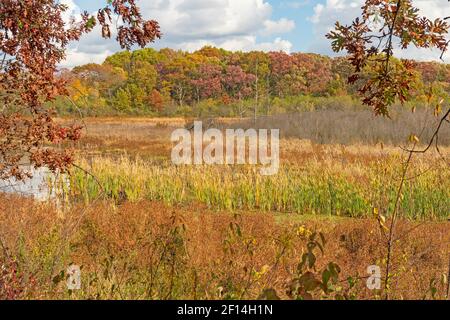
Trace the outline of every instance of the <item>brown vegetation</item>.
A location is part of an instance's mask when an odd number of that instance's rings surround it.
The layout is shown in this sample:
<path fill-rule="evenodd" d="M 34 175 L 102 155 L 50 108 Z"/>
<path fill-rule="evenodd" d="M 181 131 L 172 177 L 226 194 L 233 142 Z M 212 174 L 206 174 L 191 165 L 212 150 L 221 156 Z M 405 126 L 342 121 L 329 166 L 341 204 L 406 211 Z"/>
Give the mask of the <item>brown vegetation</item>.
<path fill-rule="evenodd" d="M 392 112 L 392 119 L 376 117 L 369 111 L 342 111 L 325 110 L 321 111 L 308 112 L 259 118 L 255 128 L 281 128 L 280 135 L 284 138 L 294 141 L 304 140 L 299 144 L 281 143 L 281 156 L 285 159 L 298 159 L 298 154 L 308 154 L 313 157 L 312 145 L 322 145 L 325 150 L 330 149 L 329 145 L 336 144 L 344 144 L 346 150 L 354 149 L 353 154 L 360 154 L 361 148 L 365 150 L 364 154 L 370 154 L 375 158 L 381 153 L 376 150 L 399 152 L 392 146 L 403 145 L 411 134 L 417 134 L 422 142 L 428 142 L 437 119 L 425 111 L 410 112 L 397 110 Z M 85 134 L 76 145 L 77 149 L 94 154 L 98 153 L 137 155 L 144 158 L 155 157 L 170 158 L 171 143 L 170 136 L 174 129 L 182 127 L 191 120 L 180 118 L 88 118 L 83 120 L 85 127 Z M 244 128 L 255 127 L 253 120 L 247 119 L 225 118 L 217 118 L 215 124 L 235 128 Z M 444 152 L 450 143 L 448 127 L 443 127 L 439 142 Z M 73 120 L 59 119 L 60 123 L 70 124 Z M 340 145 L 331 148 L 342 150 Z M 375 145 L 381 148 L 371 148 Z M 425 125 L 427 129 L 423 131 Z"/>
<path fill-rule="evenodd" d="M 317 252 L 316 274 L 320 277 L 320 271 L 332 261 L 340 267 L 339 281 L 332 286 L 338 291 L 326 294 L 317 289 L 312 292 L 312 298 L 336 299 L 338 292 L 344 298 L 370 299 L 383 298 L 385 292 L 368 290 L 366 286 L 367 269 L 368 265 L 378 265 L 384 273 L 386 262 L 386 237 L 377 219 L 367 218 L 356 219 L 304 214 L 291 214 L 257 210 L 217 210 L 195 202 L 166 204 L 156 201 L 116 201 L 112 199 L 94 200 L 88 205 L 75 202 L 62 209 L 50 203 L 42 203 L 14 196 L 0 195 L 0 256 L 2 268 L 0 275 L 0 297 L 8 299 L 67 299 L 222 299 L 258 298 L 265 289 L 274 288 L 279 297 L 284 299 L 293 298 L 292 283 L 312 232 L 323 232 L 327 241 L 323 255 Z M 396 232 L 398 238 L 393 249 L 390 290 L 390 299 L 428 298 L 445 299 L 445 274 L 448 270 L 448 258 L 450 238 L 450 222 L 415 221 L 399 220 Z M 171 144 L 168 140 L 173 129 L 184 125 L 184 119 L 86 119 L 87 134 L 76 146 L 82 156 L 94 162 L 120 156 L 145 158 L 149 164 L 166 163 L 170 153 Z M 316 168 L 335 167 L 359 177 L 371 166 L 381 165 L 390 157 L 400 155 L 399 149 L 392 146 L 354 144 L 349 146 L 320 144 L 296 138 L 282 139 L 281 152 L 282 162 L 300 169 L 311 164 Z M 67 267 L 72 264 L 80 265 L 82 269 L 82 290 L 68 291 L 66 285 Z M 410 174 L 436 164 L 442 168 L 442 158 L 431 152 L 420 156 Z M 274 124 L 287 127 L 285 118 L 273 118 Z M 126 180 L 135 171 L 117 173 Z M 380 209 L 383 213 L 389 204 L 380 202 Z M 237 125 L 237 120 L 222 120 L 230 125 Z M 448 147 L 443 147 L 441 152 L 448 155 Z M 340 129 L 329 128 L 338 135 Z M 321 185 L 314 185 L 320 193 Z M 390 181 L 394 186 L 397 180 Z"/>
<path fill-rule="evenodd" d="M 99 202 L 87 208 L 75 208 L 67 212 L 60 212 L 50 205 L 37 203 L 21 198 L 1 196 L 0 209 L 0 233 L 3 250 L 0 256 L 3 262 L 14 259 L 22 281 L 15 285 L 20 287 L 12 298 L 67 298 L 180 299 L 257 298 L 265 288 L 274 288 L 281 298 L 288 298 L 288 289 L 307 242 L 308 233 L 320 229 L 328 240 L 323 255 L 318 255 L 317 267 L 318 271 L 331 260 L 341 267 L 340 279 L 343 293 L 350 297 L 362 299 L 376 298 L 381 292 L 368 290 L 365 285 L 368 265 L 383 265 L 384 239 L 376 221 L 369 219 L 313 219 L 305 219 L 300 216 L 284 216 L 265 214 L 212 212 L 201 206 L 181 207 L 170 207 L 154 202 L 129 203 L 118 207 L 106 202 Z M 395 265 L 390 297 L 399 299 L 430 298 L 430 283 L 434 278 L 437 291 L 434 298 L 445 298 L 442 276 L 447 272 L 447 257 L 450 240 L 450 223 L 415 223 L 400 220 L 399 229 L 404 236 L 395 248 Z M 66 289 L 65 276 L 57 278 L 72 263 L 82 266 L 82 290 L 70 293 Z M 347 277 L 361 278 L 353 289 L 348 291 Z M 0 280 L 0 286 L 9 285 L 7 278 L 3 275 Z"/>

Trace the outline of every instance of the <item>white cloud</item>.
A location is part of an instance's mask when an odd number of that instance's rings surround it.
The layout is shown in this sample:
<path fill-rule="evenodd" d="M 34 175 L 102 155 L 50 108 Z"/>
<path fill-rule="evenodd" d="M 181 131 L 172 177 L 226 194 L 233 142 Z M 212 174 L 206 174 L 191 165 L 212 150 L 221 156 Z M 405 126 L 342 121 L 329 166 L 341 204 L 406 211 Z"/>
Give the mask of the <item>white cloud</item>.
<path fill-rule="evenodd" d="M 272 6 L 265 0 L 158 0 L 154 1 L 140 1 L 141 8 L 146 18 L 156 19 L 160 23 L 163 39 L 156 44 L 157 47 L 173 47 L 192 51 L 198 49 L 207 44 L 221 47 L 230 50 L 256 50 L 262 48 L 269 50 L 291 50 L 292 44 L 286 40 L 276 39 L 272 42 L 258 43 L 257 34 L 270 35 L 288 32 L 295 28 L 295 22 L 283 18 L 277 21 L 271 20 Z"/>
<path fill-rule="evenodd" d="M 285 18 L 281 18 L 281 19 L 277 21 L 269 20 L 264 21 L 265 30 L 264 28 L 263 33 L 263 34 L 268 35 L 279 34 L 286 33 L 292 31 L 295 27 L 295 23 L 293 20 L 289 20 Z"/>
<path fill-rule="evenodd" d="M 317 4 L 314 8 L 314 14 L 309 19 L 313 24 L 313 28 L 315 35 L 314 40 L 309 49 L 311 51 L 330 55 L 334 55 L 331 49 L 330 41 L 325 38 L 325 34 L 332 30 L 336 21 L 346 24 L 350 24 L 354 18 L 359 17 L 364 0 L 327 0 L 326 2 Z M 450 15 L 450 7 L 447 1 L 439 0 L 413 0 L 413 4 L 419 8 L 419 15 L 426 16 L 431 19 L 437 18 Z M 440 54 L 437 50 L 421 49 L 411 47 L 406 50 L 395 49 L 395 53 L 397 57 L 412 58 L 418 60 L 439 60 Z M 447 62 L 450 62 L 450 53 L 443 57 Z"/>
<path fill-rule="evenodd" d="M 89 53 L 81 51 L 75 48 L 70 48 L 67 52 L 67 58 L 65 63 L 61 67 L 71 68 L 77 66 L 95 62 L 96 63 L 100 63 L 105 60 L 105 59 L 114 52 L 107 51 L 96 53 Z"/>
<path fill-rule="evenodd" d="M 231 39 L 219 44 L 219 46 L 224 48 L 228 50 L 234 50 L 249 51 L 253 50 L 268 51 L 284 51 L 289 53 L 292 48 L 292 43 L 286 40 L 282 40 L 281 38 L 277 38 L 272 42 L 265 42 L 259 43 L 256 41 L 256 37 L 252 36 L 245 36 L 247 37 L 233 38 Z"/>
<path fill-rule="evenodd" d="M 420 10 L 421 15 L 424 15 L 431 19 L 442 18 L 450 15 L 450 5 L 447 1 L 435 0 L 413 0 L 413 4 Z"/>
<path fill-rule="evenodd" d="M 218 46 L 230 50 L 281 50 L 289 52 L 293 45 L 289 41 L 278 38 L 265 42 L 258 42 L 258 35 L 268 36 L 292 31 L 295 27 L 295 22 L 284 18 L 277 21 L 271 20 L 272 6 L 265 0 L 137 0 L 144 18 L 157 20 L 161 27 L 163 38 L 151 46 L 158 48 L 167 47 L 192 51 L 198 49 L 207 44 Z M 94 30 L 91 34 L 84 36 L 80 42 L 70 47 L 64 66 L 71 67 L 80 63 L 101 62 L 104 56 L 121 48 L 112 40 L 101 40 L 99 30 Z M 63 0 L 72 6 L 74 0 Z M 78 9 L 71 7 L 72 13 Z"/>
<path fill-rule="evenodd" d="M 269 18 L 272 12 L 272 8 L 270 4 L 262 0 L 168 0 L 146 1 L 140 0 L 140 5 L 143 13 L 146 18 L 154 18 L 160 23 L 162 30 L 168 40 L 183 38 L 188 39 L 211 38 L 234 35 L 241 35 L 251 33 L 259 29 L 265 20 Z"/>
<path fill-rule="evenodd" d="M 103 39 L 101 36 L 101 28 L 97 25 L 92 32 L 83 35 L 79 41 L 70 44 L 66 53 L 66 60 L 59 66 L 66 68 L 72 68 L 72 67 L 89 63 L 101 63 L 110 55 L 117 51 L 121 50 L 120 45 L 114 40 L 116 36 L 116 32 L 114 28 L 112 28 L 112 34 L 111 39 Z"/>
<path fill-rule="evenodd" d="M 67 6 L 67 10 L 63 13 L 63 19 L 65 23 L 69 23 L 71 16 L 72 16 L 76 17 L 80 15 L 80 11 L 76 4 L 75 4 L 73 0 L 61 0 L 60 3 L 65 5 Z"/>
<path fill-rule="evenodd" d="M 196 40 L 178 43 L 172 43 L 168 46 L 175 49 L 181 49 L 192 52 L 193 51 L 198 50 L 207 45 L 218 47 L 232 51 L 250 51 L 254 50 L 265 51 L 283 51 L 289 53 L 291 52 L 293 46 L 291 42 L 284 40 L 279 37 L 270 42 L 258 42 L 256 36 L 249 35 L 251 36 L 235 36 L 221 39 L 220 41 L 208 40 Z"/>

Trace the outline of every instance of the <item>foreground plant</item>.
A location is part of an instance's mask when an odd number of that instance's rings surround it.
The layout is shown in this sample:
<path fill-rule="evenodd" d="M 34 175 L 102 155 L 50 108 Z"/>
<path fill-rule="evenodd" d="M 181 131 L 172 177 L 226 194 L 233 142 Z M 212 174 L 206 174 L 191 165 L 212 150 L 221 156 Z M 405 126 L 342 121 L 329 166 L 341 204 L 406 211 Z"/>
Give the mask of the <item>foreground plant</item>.
<path fill-rule="evenodd" d="M 349 59 L 353 67 L 353 73 L 348 79 L 349 83 L 357 83 L 363 103 L 374 108 L 376 114 L 389 116 L 389 107 L 394 104 L 397 99 L 402 103 L 406 102 L 411 91 L 414 87 L 414 66 L 412 61 L 402 59 L 399 63 L 394 60 L 394 45 L 398 44 L 403 51 L 412 45 L 418 48 L 434 48 L 441 51 L 441 60 L 450 42 L 446 39 L 450 26 L 446 21 L 449 17 L 438 18 L 433 21 L 425 17 L 419 16 L 419 10 L 412 5 L 412 0 L 366 0 L 362 8 L 361 18 L 356 18 L 350 26 L 343 26 L 337 21 L 335 30 L 327 34 L 327 38 L 332 39 L 332 47 L 335 52 L 346 51 L 349 55 Z M 449 123 L 450 107 L 442 116 L 427 146 L 422 150 L 417 150 L 417 145 L 420 141 L 416 135 L 411 135 L 410 142 L 414 146 L 410 149 L 404 148 L 408 155 L 401 172 L 401 177 L 393 209 L 390 213 L 390 219 L 389 228 L 385 224 L 385 217 L 377 213 L 376 214 L 381 229 L 387 231 L 386 256 L 386 267 L 384 283 L 385 298 L 389 300 L 390 294 L 389 289 L 392 276 L 393 247 L 404 235 L 397 235 L 397 223 L 403 190 L 412 158 L 415 153 L 426 153 L 434 143 L 439 154 L 439 133 L 444 124 Z M 440 100 L 436 105 L 434 112 L 435 116 L 440 116 L 444 100 Z M 362 71 L 367 69 L 370 70 L 368 78 L 362 79 Z M 431 89 L 427 99 L 429 104 L 433 94 Z M 431 292 L 436 291 L 430 282 Z M 442 159 L 446 162 L 445 156 L 441 155 Z"/>
<path fill-rule="evenodd" d="M 406 49 L 412 45 L 421 48 L 436 48 L 444 54 L 448 47 L 448 43 L 445 37 L 449 31 L 450 25 L 443 19 L 437 19 L 433 21 L 419 15 L 419 10 L 414 7 L 411 0 L 367 0 L 363 6 L 361 17 L 355 19 L 351 25 L 345 26 L 337 22 L 334 30 L 327 34 L 327 38 L 332 39 L 332 47 L 335 52 L 346 51 L 349 55 L 349 59 L 354 68 L 353 73 L 348 80 L 351 84 L 358 82 L 359 92 L 363 98 L 363 103 L 374 108 L 376 114 L 388 115 L 388 108 L 398 99 L 402 102 L 405 102 L 414 82 L 414 65 L 412 61 L 403 59 L 398 63 L 393 62 L 394 46 L 398 43 L 401 49 Z M 362 71 L 366 68 L 370 68 L 371 72 L 369 78 L 361 79 Z"/>

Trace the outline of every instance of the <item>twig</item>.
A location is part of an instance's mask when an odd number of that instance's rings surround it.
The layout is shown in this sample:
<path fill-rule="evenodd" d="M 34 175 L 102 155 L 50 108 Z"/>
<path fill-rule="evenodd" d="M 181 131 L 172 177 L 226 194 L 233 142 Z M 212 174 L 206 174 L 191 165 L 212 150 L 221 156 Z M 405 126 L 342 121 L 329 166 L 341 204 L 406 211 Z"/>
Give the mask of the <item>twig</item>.
<path fill-rule="evenodd" d="M 403 169 L 402 177 L 397 193 L 396 200 L 391 219 L 387 249 L 386 269 L 385 282 L 385 288 L 386 294 L 385 299 L 388 300 L 389 298 L 389 276 L 391 267 L 392 251 L 394 243 L 394 234 L 396 219 L 400 202 L 401 197 L 408 169 L 414 153 L 409 151 L 409 155 Z M 417 141 L 414 145 L 413 151 L 417 143 Z"/>
<path fill-rule="evenodd" d="M 389 71 L 389 67 L 390 59 L 393 53 L 393 45 L 392 45 L 395 26 L 398 15 L 400 11 L 401 4 L 401 0 L 397 0 L 396 10 L 393 19 L 391 26 L 390 24 L 388 35 L 389 35 L 388 40 L 386 47 L 386 61 L 385 66 L 384 75 L 387 76 Z"/>
<path fill-rule="evenodd" d="M 450 300 L 450 254 L 449 257 L 449 263 L 448 267 L 447 280 L 447 300 Z"/>
<path fill-rule="evenodd" d="M 104 189 L 103 186 L 96 176 L 87 170 L 83 168 L 82 167 L 75 164 L 72 164 L 72 166 L 82 171 L 86 174 L 92 177 L 96 183 L 97 183 L 101 190 L 102 195 L 104 193 Z"/>
<path fill-rule="evenodd" d="M 440 153 L 437 141 L 438 141 L 438 138 L 440 130 L 444 122 L 448 121 L 447 118 L 449 117 L 450 113 L 450 107 L 445 114 L 441 119 L 438 126 L 435 131 L 426 148 L 422 150 L 412 150 L 401 148 L 405 151 L 412 153 L 425 153 L 430 149 L 434 142 L 435 144 L 436 142 L 436 148 L 439 153 Z"/>

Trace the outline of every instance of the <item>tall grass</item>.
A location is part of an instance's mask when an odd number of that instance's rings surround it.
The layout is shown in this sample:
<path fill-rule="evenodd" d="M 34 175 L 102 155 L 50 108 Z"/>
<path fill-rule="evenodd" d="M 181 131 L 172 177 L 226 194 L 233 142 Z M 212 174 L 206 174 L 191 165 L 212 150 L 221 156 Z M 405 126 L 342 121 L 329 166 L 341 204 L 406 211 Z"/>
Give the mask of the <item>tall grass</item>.
<path fill-rule="evenodd" d="M 394 145 L 403 144 L 411 134 L 419 135 L 422 142 L 429 142 L 440 119 L 434 116 L 432 111 L 422 108 L 413 113 L 403 108 L 392 108 L 389 118 L 374 116 L 371 110 L 354 111 L 346 110 L 338 110 L 331 108 L 325 108 L 321 110 L 290 113 L 259 117 L 256 124 L 251 118 L 233 122 L 232 126 L 236 128 L 281 128 L 280 132 L 283 137 L 293 137 L 310 140 L 316 143 L 325 144 L 344 144 L 348 145 L 357 143 L 374 144 L 381 142 Z M 450 146 L 450 127 L 442 127 L 439 142 L 441 146 Z"/>
<path fill-rule="evenodd" d="M 168 204 L 187 204 L 199 202 L 215 209 L 237 210 L 242 209 L 248 210 L 304 213 L 322 215 L 361 217 L 371 216 L 375 208 L 387 214 L 392 211 L 390 207 L 395 197 L 398 184 L 397 174 L 402 160 L 397 156 L 392 156 L 386 160 L 348 165 L 332 162 L 325 164 L 313 159 L 303 166 L 287 165 L 282 166 L 278 174 L 273 176 L 261 176 L 256 167 L 246 166 L 172 166 L 169 162 L 162 165 L 124 158 L 114 160 L 107 158 L 97 158 L 91 165 L 84 161 L 83 166 L 91 171 L 97 179 L 81 171 L 74 171 L 71 176 L 71 197 L 88 203 L 99 196 L 102 188 L 107 196 L 117 201 L 138 201 L 144 199 L 162 201 Z M 417 176 L 407 181 L 401 199 L 401 212 L 403 216 L 412 219 L 446 219 L 450 205 L 450 172 L 446 170 L 433 170 L 420 175 L 426 170 L 426 163 L 422 161 L 415 164 L 410 174 Z M 101 183 L 101 188 L 95 179 Z"/>

